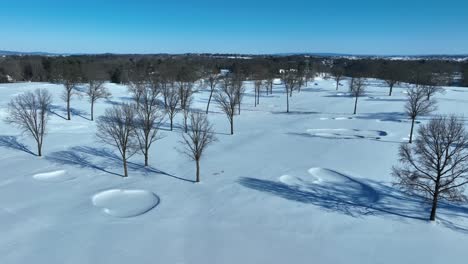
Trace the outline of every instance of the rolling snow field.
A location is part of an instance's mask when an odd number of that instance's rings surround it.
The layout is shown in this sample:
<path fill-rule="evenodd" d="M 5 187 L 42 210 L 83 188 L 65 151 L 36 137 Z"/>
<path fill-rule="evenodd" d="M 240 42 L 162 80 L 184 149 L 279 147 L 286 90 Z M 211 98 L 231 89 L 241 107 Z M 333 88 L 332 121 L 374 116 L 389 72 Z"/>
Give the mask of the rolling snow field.
<path fill-rule="evenodd" d="M 43 149 L 43 157 L 36 157 L 35 141 L 12 126 L 0 121 L 0 264 L 162 263 L 167 264 L 270 263 L 442 263 L 459 264 L 468 262 L 468 204 L 440 203 L 435 223 L 429 222 L 430 205 L 417 196 L 404 194 L 392 185 L 391 168 L 398 163 L 398 146 L 407 140 L 411 125 L 403 112 L 406 88 L 396 86 L 393 97 L 388 96 L 388 88 L 379 80 L 370 80 L 366 95 L 359 98 L 358 115 L 352 115 L 355 100 L 347 95 L 347 81 L 336 91 L 334 81 L 320 78 L 290 97 L 290 114 L 285 113 L 286 101 L 283 85 L 276 83 L 271 96 L 262 91 L 259 105 L 254 107 L 253 83 L 247 82 L 240 116 L 234 116 L 234 135 L 229 135 L 229 122 L 213 100 L 208 117 L 214 126 L 218 141 L 209 146 L 201 159 L 201 183 L 195 183 L 195 163 L 182 154 L 181 134 L 182 114 L 178 115 L 175 129 L 171 133 L 167 119 L 160 132 L 165 137 L 153 144 L 150 155 L 150 167 L 143 167 L 143 156 L 138 154 L 130 159 L 128 179 L 121 177 L 123 171 L 118 152 L 96 140 L 96 123 L 89 120 L 90 107 L 86 97 L 72 99 L 72 121 L 65 120 L 65 104 L 60 98 L 63 86 L 45 83 L 0 84 L 0 120 L 7 116 L 7 104 L 15 95 L 38 88 L 47 88 L 55 97 Z M 439 115 L 454 113 L 468 117 L 468 88 L 446 87 L 445 93 L 436 95 Z M 113 96 L 110 100 L 99 100 L 95 107 L 96 118 L 113 105 L 132 100 L 124 85 L 106 84 Z M 194 96 L 193 108 L 204 110 L 210 92 L 206 89 L 200 89 Z M 419 123 L 428 122 L 430 115 L 418 118 Z"/>

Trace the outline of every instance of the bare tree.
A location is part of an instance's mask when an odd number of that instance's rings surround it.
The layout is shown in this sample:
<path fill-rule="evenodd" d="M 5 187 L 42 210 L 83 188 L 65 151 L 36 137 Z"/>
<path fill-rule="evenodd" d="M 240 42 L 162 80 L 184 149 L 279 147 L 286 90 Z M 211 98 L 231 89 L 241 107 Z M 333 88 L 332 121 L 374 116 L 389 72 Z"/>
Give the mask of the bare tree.
<path fill-rule="evenodd" d="M 200 182 L 200 166 L 199 162 L 205 149 L 213 142 L 216 141 L 216 137 L 214 135 L 212 126 L 205 115 L 201 113 L 190 113 L 190 121 L 191 125 L 189 130 L 187 134 L 182 133 L 183 142 L 185 147 L 184 153 L 196 162 L 196 182 Z"/>
<path fill-rule="evenodd" d="M 144 156 L 145 166 L 149 166 L 149 151 L 153 143 L 161 138 L 158 132 L 161 125 L 164 119 L 165 114 L 158 100 L 159 90 L 156 86 L 147 85 L 142 91 L 136 110 L 136 115 L 135 134 L 139 145 L 139 149 Z"/>
<path fill-rule="evenodd" d="M 16 97 L 8 104 L 8 116 L 5 120 L 7 123 L 15 125 L 25 133 L 31 134 L 35 140 L 37 144 L 38 156 L 42 156 L 42 152 L 43 140 L 46 133 L 46 128 L 52 102 L 52 96 L 46 89 L 38 89 L 33 92 L 27 92 Z"/>
<path fill-rule="evenodd" d="M 94 119 L 94 105 L 97 100 L 102 99 L 106 99 L 111 97 L 111 95 L 107 88 L 104 85 L 104 81 L 90 80 L 88 82 L 88 89 L 86 92 L 89 101 L 91 105 L 91 113 L 90 117 L 92 122 Z"/>
<path fill-rule="evenodd" d="M 385 82 L 389 87 L 389 96 L 391 96 L 393 91 L 394 86 L 398 84 L 399 82 L 399 81 L 395 79 L 389 79 L 391 78 L 384 80 Z"/>
<path fill-rule="evenodd" d="M 363 78 L 355 78 L 353 77 L 350 82 L 350 84 L 349 89 L 351 94 L 355 99 L 354 110 L 353 114 L 357 114 L 357 110 L 358 98 L 364 95 L 366 86 L 365 79 Z"/>
<path fill-rule="evenodd" d="M 124 177 L 128 177 L 127 160 L 138 151 L 138 144 L 135 133 L 135 106 L 128 104 L 122 104 L 106 110 L 104 115 L 99 118 L 97 124 L 97 136 L 103 143 L 108 144 L 118 149 L 122 159 L 124 170 Z"/>
<path fill-rule="evenodd" d="M 230 123 L 231 131 L 231 136 L 234 132 L 234 117 L 239 94 L 238 90 L 239 86 L 235 85 L 235 81 L 229 77 L 225 77 L 222 81 L 221 87 L 215 95 L 215 99 L 221 109 L 226 115 Z"/>
<path fill-rule="evenodd" d="M 130 81 L 127 87 L 129 92 L 132 96 L 132 98 L 138 106 L 143 93 L 145 89 L 148 84 L 143 81 L 132 81 L 131 83 Z"/>
<path fill-rule="evenodd" d="M 417 87 L 412 87 L 408 89 L 407 96 L 407 101 L 405 105 L 405 110 L 406 114 L 410 117 L 412 122 L 411 125 L 410 135 L 409 139 L 409 143 L 412 143 L 412 139 L 414 128 L 415 121 L 418 116 L 428 114 L 436 110 L 436 102 L 433 100 L 427 100 L 427 96 L 425 93 L 424 88 L 420 86 L 415 86 Z"/>
<path fill-rule="evenodd" d="M 308 62 L 307 67 L 305 73 L 305 86 L 307 87 L 309 82 L 313 82 L 315 78 L 316 73 L 312 67 L 311 68 L 309 63 Z"/>
<path fill-rule="evenodd" d="M 389 96 L 391 96 L 392 95 L 394 86 L 399 84 L 401 79 L 403 78 L 403 74 L 401 68 L 400 70 L 400 66 L 392 62 L 388 62 L 383 64 L 379 74 L 381 79 L 383 79 L 388 86 L 389 88 Z"/>
<path fill-rule="evenodd" d="M 269 93 L 272 94 L 272 89 L 274 81 L 274 78 L 269 76 L 265 81 L 264 83 L 267 94 L 268 95 Z"/>
<path fill-rule="evenodd" d="M 334 66 L 331 71 L 331 73 L 333 77 L 336 82 L 336 90 L 338 90 L 339 84 L 339 82 L 343 79 L 344 75 L 344 71 L 341 67 L 335 66 Z"/>
<path fill-rule="evenodd" d="M 438 93 L 443 93 L 444 91 L 441 87 L 434 85 L 423 85 L 422 87 L 427 98 L 427 100 L 430 100 L 432 96 Z"/>
<path fill-rule="evenodd" d="M 208 100 L 206 111 L 206 114 L 208 114 L 209 110 L 210 103 L 214 92 L 219 81 L 220 80 L 219 75 L 219 74 L 215 72 L 211 72 L 206 79 L 210 87 L 210 94 Z"/>
<path fill-rule="evenodd" d="M 170 129 L 172 132 L 173 128 L 173 122 L 175 115 L 181 110 L 178 108 L 179 102 L 180 100 L 178 91 L 177 91 L 173 85 L 169 85 L 163 90 L 163 94 L 165 103 L 165 110 L 168 115 L 170 122 Z"/>
<path fill-rule="evenodd" d="M 407 190 L 423 194 L 432 201 L 432 207 L 430 215 L 430 221 L 435 220 L 437 206 L 439 199 L 454 200 L 459 200 L 463 199 L 464 185 L 468 183 L 468 134 L 465 130 L 463 122 L 454 116 L 447 117 L 439 116 L 430 121 L 427 125 L 422 125 L 418 131 L 418 135 L 414 145 L 402 144 L 399 153 L 399 159 L 403 166 L 393 168 L 393 174 L 397 180 L 396 184 Z"/>
<path fill-rule="evenodd" d="M 72 79 L 67 79 L 69 80 L 64 80 L 63 84 L 65 89 L 63 93 L 62 94 L 61 99 L 66 102 L 67 106 L 66 105 L 67 111 L 67 120 L 71 120 L 71 98 L 76 95 L 79 95 L 77 90 L 76 89 L 77 82 L 76 81 Z"/>
<path fill-rule="evenodd" d="M 281 75 L 281 79 L 284 85 L 285 89 L 287 104 L 287 113 L 289 113 L 289 94 L 299 85 L 299 81 L 295 73 L 295 71 L 291 70 L 287 70 Z"/>
<path fill-rule="evenodd" d="M 231 77 L 230 78 L 230 82 L 234 89 L 236 93 L 236 103 L 238 107 L 238 113 L 240 116 L 241 110 L 241 104 L 244 96 L 245 88 L 243 84 L 244 80 L 244 76 L 243 76 L 240 74 L 235 74 Z"/>
<path fill-rule="evenodd" d="M 190 111 L 190 106 L 191 108 L 193 90 L 192 89 L 193 83 L 189 82 L 178 82 L 178 89 L 180 101 L 180 107 L 183 113 L 184 125 L 184 130 L 187 134 L 188 126 L 188 119 Z"/>
<path fill-rule="evenodd" d="M 254 83 L 254 93 L 255 91 L 254 106 L 256 107 L 259 103 L 259 99 L 262 86 L 263 83 L 262 80 L 255 80 Z"/>
<path fill-rule="evenodd" d="M 72 97 L 76 95 L 80 95 L 76 89 L 77 84 L 82 80 L 82 71 L 80 61 L 72 59 L 67 59 L 59 64 L 54 68 L 56 72 L 54 78 L 53 78 L 55 82 L 63 84 L 64 88 L 63 95 L 62 93 L 61 99 L 66 102 L 67 106 L 66 105 L 67 113 L 67 120 L 71 120 L 71 105 L 70 107 Z"/>

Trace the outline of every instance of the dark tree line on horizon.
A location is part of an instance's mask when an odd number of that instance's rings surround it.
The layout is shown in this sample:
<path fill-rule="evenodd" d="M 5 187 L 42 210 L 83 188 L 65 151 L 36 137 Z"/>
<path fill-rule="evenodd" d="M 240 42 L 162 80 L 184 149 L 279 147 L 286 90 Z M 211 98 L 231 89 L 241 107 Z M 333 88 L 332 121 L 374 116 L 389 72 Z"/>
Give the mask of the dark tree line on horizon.
<path fill-rule="evenodd" d="M 313 72 L 323 72 L 338 77 L 337 87 L 342 76 L 353 77 L 376 78 L 385 80 L 389 87 L 389 92 L 391 96 L 393 86 L 401 82 L 423 85 L 459 85 L 468 86 L 468 63 L 445 60 L 411 60 L 365 59 L 354 60 L 343 58 L 299 56 L 252 56 L 248 59 L 208 54 L 197 54 L 175 55 L 162 54 L 156 55 L 121 55 L 105 54 L 101 55 L 48 56 L 10 56 L 0 57 L 0 82 L 17 82 L 24 81 L 47 82 L 63 82 L 64 75 L 75 75 L 78 81 L 84 83 L 91 79 L 126 84 L 139 78 L 143 78 L 149 74 L 160 73 L 164 72 L 168 78 L 176 78 L 177 70 L 182 67 L 189 70 L 185 71 L 198 79 L 205 77 L 214 72 L 218 72 L 222 69 L 244 76 L 246 80 L 250 80 L 280 78 L 279 69 L 294 69 L 303 75 L 307 83 L 307 75 Z"/>

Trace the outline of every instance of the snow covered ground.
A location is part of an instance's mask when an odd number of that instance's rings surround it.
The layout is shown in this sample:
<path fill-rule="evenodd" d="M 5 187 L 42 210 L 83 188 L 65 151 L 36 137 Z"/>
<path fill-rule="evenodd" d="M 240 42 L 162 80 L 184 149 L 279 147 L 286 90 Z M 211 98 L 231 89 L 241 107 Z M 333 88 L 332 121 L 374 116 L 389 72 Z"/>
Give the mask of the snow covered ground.
<path fill-rule="evenodd" d="M 219 140 L 206 150 L 201 163 L 201 183 L 194 185 L 195 164 L 180 153 L 180 128 L 173 132 L 163 130 L 164 138 L 156 142 L 151 151 L 149 168 L 143 167 L 143 156 L 132 156 L 128 178 L 123 178 L 120 160 L 113 150 L 97 142 L 94 123 L 89 120 L 89 105 L 85 98 L 72 100 L 73 114 L 71 122 L 64 120 L 64 104 L 59 98 L 63 88 L 57 85 L 42 83 L 0 84 L 0 119 L 5 117 L 6 105 L 12 97 L 27 90 L 47 87 L 54 95 L 54 112 L 49 123 L 49 133 L 45 140 L 42 158 L 36 158 L 34 142 L 9 125 L 0 122 L 0 264 L 41 263 L 48 264 L 81 263 L 256 263 L 466 263 L 468 256 L 468 205 L 441 204 L 438 211 L 438 220 L 434 223 L 428 222 L 429 206 L 417 197 L 404 195 L 392 186 L 391 167 L 397 164 L 398 145 L 407 139 L 410 127 L 402 111 L 405 98 L 404 88 L 396 88 L 392 97 L 387 97 L 387 88 L 374 79 L 366 96 L 360 99 L 357 116 L 352 114 L 354 100 L 346 96 L 346 85 L 335 91 L 333 81 L 319 79 L 291 97 L 291 113 L 285 114 L 286 99 L 281 85 L 275 86 L 273 95 L 262 95 L 259 106 L 254 107 L 252 84 L 248 84 L 241 115 L 235 117 L 235 135 L 229 135 L 229 122 L 215 106 L 209 116 Z M 445 94 L 437 95 L 440 113 L 456 113 L 468 116 L 468 89 L 449 87 Z M 113 104 L 130 100 L 125 86 L 107 84 L 114 96 L 111 100 L 99 102 L 95 107 L 97 116 Z M 205 109 L 208 92 L 203 90 L 195 95 L 195 108 Z M 420 122 L 425 122 L 431 117 L 421 117 Z"/>

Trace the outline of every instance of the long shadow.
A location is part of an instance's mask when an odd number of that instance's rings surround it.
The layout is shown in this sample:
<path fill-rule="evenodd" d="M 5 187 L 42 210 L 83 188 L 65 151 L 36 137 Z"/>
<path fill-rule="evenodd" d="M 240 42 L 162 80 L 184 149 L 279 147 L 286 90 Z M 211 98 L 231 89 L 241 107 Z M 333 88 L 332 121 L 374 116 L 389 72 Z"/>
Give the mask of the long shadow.
<path fill-rule="evenodd" d="M 91 161 L 89 156 L 72 150 L 66 150 L 64 151 L 60 151 L 54 152 L 46 156 L 46 159 L 52 162 L 57 163 L 64 165 L 69 165 L 76 166 L 84 168 L 89 168 L 101 171 L 113 175 L 122 177 L 124 175 L 117 173 L 113 172 L 106 169 L 106 166 L 102 164 L 98 164 Z"/>
<path fill-rule="evenodd" d="M 382 102 L 405 102 L 408 100 L 406 99 L 390 98 L 373 97 L 369 97 L 365 99 L 365 101 Z"/>
<path fill-rule="evenodd" d="M 378 112 L 376 113 L 361 113 L 355 116 L 355 119 L 368 120 L 378 120 L 381 122 L 389 122 L 402 123 L 406 123 L 411 126 L 411 121 L 408 117 L 404 112 Z M 424 120 L 428 120 L 432 117 L 430 116 L 420 116 L 422 117 L 418 117 L 415 123 L 417 124 L 422 123 L 420 122 Z"/>
<path fill-rule="evenodd" d="M 65 151 L 58 151 L 46 156 L 46 159 L 58 163 L 66 165 L 71 165 L 94 169 L 110 174 L 118 176 L 124 176 L 122 174 L 111 171 L 107 168 L 114 168 L 122 166 L 122 158 L 110 150 L 105 148 L 98 148 L 83 146 L 77 146 Z M 142 172 L 146 174 L 153 173 L 164 175 L 180 180 L 190 182 L 194 182 L 194 181 L 176 176 L 157 169 L 150 166 L 146 167 L 144 165 L 128 161 L 127 164 L 129 170 L 133 171 Z M 96 162 L 96 158 L 100 158 L 100 160 Z"/>
<path fill-rule="evenodd" d="M 330 91 L 323 88 L 317 87 L 306 87 L 308 88 L 303 88 L 302 87 L 301 92 L 325 92 Z"/>
<path fill-rule="evenodd" d="M 54 105 L 52 105 L 51 108 L 50 112 L 55 115 L 65 120 L 68 120 L 65 116 L 58 113 L 58 111 L 62 112 L 63 113 L 67 113 L 67 111 L 65 107 Z M 74 108 L 71 107 L 70 110 L 71 115 L 74 116 L 78 116 L 89 121 L 91 121 L 91 119 L 87 117 L 88 113 L 85 111 L 84 111 Z"/>
<path fill-rule="evenodd" d="M 67 118 L 61 115 L 54 110 L 51 109 L 50 112 L 55 115 L 65 120 L 67 120 Z"/>
<path fill-rule="evenodd" d="M 272 111 L 269 113 L 273 114 L 290 115 L 309 115 L 318 114 L 322 114 L 322 113 L 314 111 L 288 111 L 290 112 L 282 111 Z"/>
<path fill-rule="evenodd" d="M 32 155 L 37 156 L 37 154 L 33 153 L 27 146 L 23 144 L 18 141 L 16 136 L 0 136 L 0 147 L 3 147 L 21 151 Z"/>
<path fill-rule="evenodd" d="M 121 102 L 116 101 L 108 99 L 104 102 L 106 103 L 114 106 L 118 106 L 124 104 Z"/>
<path fill-rule="evenodd" d="M 88 117 L 86 116 L 90 115 L 85 111 L 80 110 L 73 108 L 70 109 L 72 115 L 78 116 L 89 121 L 90 121 L 92 120 Z"/>
<path fill-rule="evenodd" d="M 358 179 L 336 172 L 332 171 L 339 178 L 329 182 L 323 181 L 317 183 L 301 181 L 300 185 L 291 185 L 280 182 L 268 180 L 246 177 L 239 179 L 238 183 L 247 188 L 263 192 L 293 201 L 318 206 L 326 210 L 340 213 L 354 217 L 362 217 L 370 215 L 379 216 L 391 216 L 396 217 L 401 220 L 405 219 L 428 220 L 430 209 L 430 202 L 424 198 L 415 194 L 410 195 L 395 188 L 382 183 L 370 180 Z M 462 226 L 454 223 L 446 218 L 451 216 L 462 217 L 468 217 L 468 207 L 456 204 L 449 204 L 442 201 L 438 208 L 438 219 L 447 227 L 457 231 L 468 232 L 468 227 Z"/>

